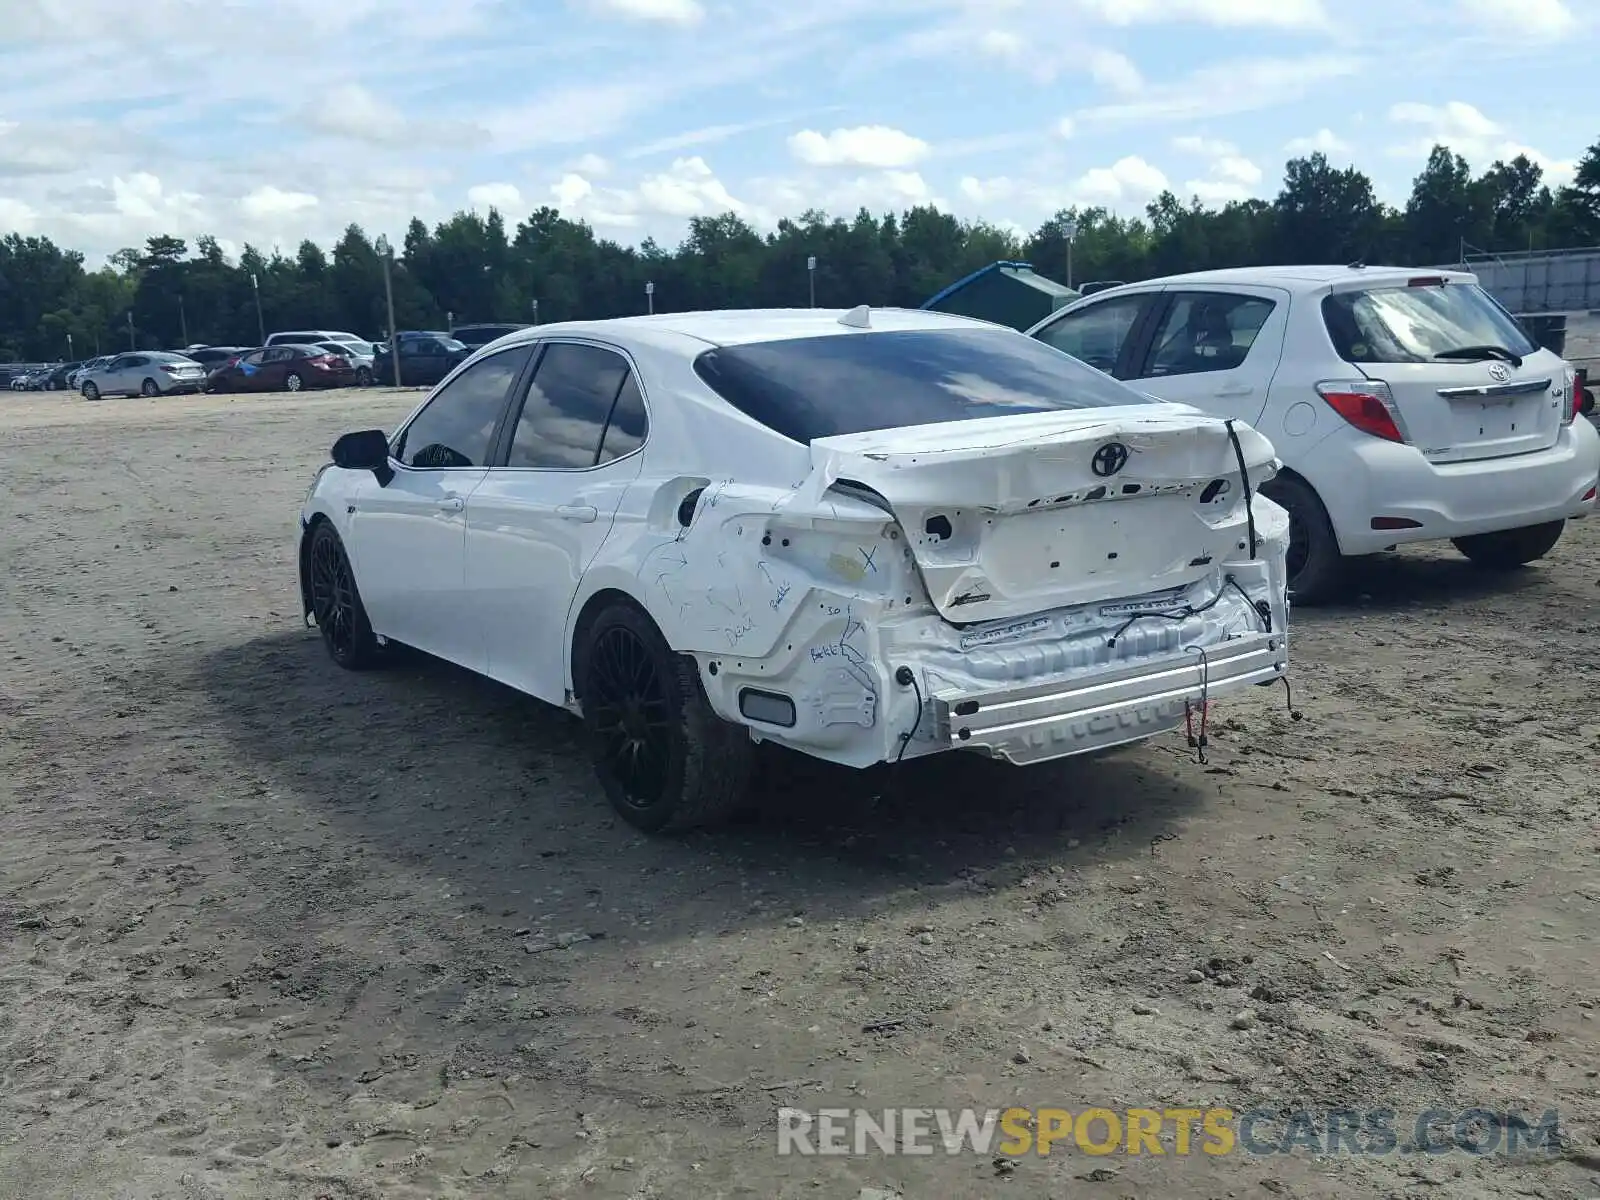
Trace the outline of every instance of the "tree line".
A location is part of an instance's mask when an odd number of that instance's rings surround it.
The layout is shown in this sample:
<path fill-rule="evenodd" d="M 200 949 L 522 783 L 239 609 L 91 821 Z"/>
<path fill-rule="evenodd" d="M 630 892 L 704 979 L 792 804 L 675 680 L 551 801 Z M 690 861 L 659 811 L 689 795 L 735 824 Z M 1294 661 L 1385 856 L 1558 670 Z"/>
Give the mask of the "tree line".
<path fill-rule="evenodd" d="M 1354 167 L 1336 168 L 1321 154 L 1291 159 L 1276 197 L 1208 206 L 1164 192 L 1137 218 L 1095 207 L 1060 211 L 1025 239 L 983 221 L 963 221 L 929 206 L 881 216 L 862 210 L 848 220 L 811 210 L 763 235 L 735 214 L 696 218 L 675 250 L 648 239 L 635 248 L 597 237 L 591 226 L 543 206 L 509 228 L 501 212 L 460 212 L 430 229 L 414 217 L 397 247 L 351 224 L 329 252 L 308 239 L 292 256 L 245 246 L 235 262 L 212 237 L 155 236 L 91 271 L 82 253 L 15 232 L 0 238 L 0 361 L 56 360 L 124 349 L 257 343 L 261 329 L 328 328 L 377 337 L 388 331 L 383 262 L 389 257 L 397 327 L 442 329 L 447 321 L 551 321 L 619 316 L 644 311 L 649 281 L 656 311 L 807 304 L 813 281 L 819 306 L 916 306 L 952 281 L 995 260 L 1021 258 L 1055 279 L 1066 277 L 1068 227 L 1075 278 L 1131 281 L 1181 271 L 1256 264 L 1359 261 L 1438 266 L 1458 261 L 1464 247 L 1502 253 L 1600 243 L 1600 146 L 1599 141 L 1583 156 L 1572 182 L 1554 188 L 1527 156 L 1497 162 L 1475 176 L 1462 156 L 1436 145 L 1401 209 L 1380 202 L 1369 177 Z M 814 280 L 808 279 L 807 258 L 817 258 Z"/>

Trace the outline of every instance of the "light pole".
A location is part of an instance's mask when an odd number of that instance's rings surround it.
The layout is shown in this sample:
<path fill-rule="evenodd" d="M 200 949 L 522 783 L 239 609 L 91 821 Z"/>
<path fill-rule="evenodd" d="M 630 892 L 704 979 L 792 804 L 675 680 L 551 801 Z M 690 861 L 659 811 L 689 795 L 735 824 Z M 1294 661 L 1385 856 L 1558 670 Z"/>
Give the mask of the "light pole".
<path fill-rule="evenodd" d="M 1067 277 L 1066 284 L 1069 289 L 1073 287 L 1073 245 L 1077 230 L 1076 222 L 1068 221 L 1061 227 L 1067 243 Z"/>
<path fill-rule="evenodd" d="M 130 341 L 130 351 L 137 350 L 135 330 L 132 311 L 130 309 L 126 315 L 126 320 Z"/>
<path fill-rule="evenodd" d="M 531 300 L 532 316 L 532 322 L 535 326 L 539 324 L 539 301 L 536 297 Z"/>
<path fill-rule="evenodd" d="M 808 285 L 810 308 L 816 308 L 815 291 L 815 274 L 817 263 L 817 256 L 808 256 L 806 263 L 808 275 Z"/>
<path fill-rule="evenodd" d="M 258 329 L 260 344 L 264 345 L 266 341 L 264 322 L 264 316 L 260 294 L 258 275 L 252 272 L 250 276 L 258 318 Z"/>
<path fill-rule="evenodd" d="M 447 332 L 453 337 L 454 319 L 454 315 L 453 311 L 447 311 Z"/>
<path fill-rule="evenodd" d="M 73 361 L 73 337 L 70 332 L 66 334 L 67 352 L 67 362 Z"/>
<path fill-rule="evenodd" d="M 395 388 L 401 387 L 401 377 L 398 341 L 392 283 L 392 249 L 386 238 L 380 236 L 377 248 L 382 262 L 387 309 L 390 353 Z"/>
<path fill-rule="evenodd" d="M 653 282 L 646 282 L 645 286 L 645 290 L 647 301 L 647 312 L 652 316 L 654 311 L 653 300 L 655 286 Z"/>
<path fill-rule="evenodd" d="M 180 319 L 180 329 L 182 341 L 182 345 L 186 348 L 190 345 L 187 328 L 184 301 L 181 293 L 178 297 L 178 304 Z"/>

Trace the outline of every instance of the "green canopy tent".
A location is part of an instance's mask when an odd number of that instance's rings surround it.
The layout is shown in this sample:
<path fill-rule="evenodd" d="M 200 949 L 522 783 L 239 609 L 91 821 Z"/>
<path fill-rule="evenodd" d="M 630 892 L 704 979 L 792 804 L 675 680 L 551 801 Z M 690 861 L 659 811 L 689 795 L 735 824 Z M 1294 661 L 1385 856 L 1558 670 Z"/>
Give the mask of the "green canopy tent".
<path fill-rule="evenodd" d="M 991 264 L 950 285 L 922 304 L 920 308 L 982 319 L 1023 330 L 1079 297 L 1080 292 L 1036 273 L 1028 263 L 1002 261 Z"/>

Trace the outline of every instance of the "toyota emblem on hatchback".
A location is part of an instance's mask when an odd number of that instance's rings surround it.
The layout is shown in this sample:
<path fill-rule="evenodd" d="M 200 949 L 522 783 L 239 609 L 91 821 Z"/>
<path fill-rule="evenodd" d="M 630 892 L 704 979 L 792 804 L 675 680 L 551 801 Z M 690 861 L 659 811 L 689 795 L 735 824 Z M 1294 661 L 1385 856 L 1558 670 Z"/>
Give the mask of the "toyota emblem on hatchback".
<path fill-rule="evenodd" d="M 1129 449 L 1120 442 L 1109 442 L 1098 448 L 1091 459 L 1091 468 L 1096 476 L 1104 478 L 1114 475 L 1124 468 L 1129 458 Z"/>
<path fill-rule="evenodd" d="M 1505 382 L 1509 380 L 1511 373 L 1509 368 L 1504 364 L 1496 362 L 1491 364 L 1488 369 L 1490 377 L 1498 382 Z"/>

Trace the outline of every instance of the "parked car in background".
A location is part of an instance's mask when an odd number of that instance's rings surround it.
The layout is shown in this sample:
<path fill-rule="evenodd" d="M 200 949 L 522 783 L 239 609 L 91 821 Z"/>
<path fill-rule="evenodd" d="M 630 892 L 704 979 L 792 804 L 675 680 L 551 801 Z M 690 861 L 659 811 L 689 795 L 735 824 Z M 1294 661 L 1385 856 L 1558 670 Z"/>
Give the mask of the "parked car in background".
<path fill-rule="evenodd" d="M 13 374 L 9 383 L 10 390 L 17 391 L 35 391 L 42 390 L 43 382 L 48 372 L 48 368 L 38 367 L 26 367 Z"/>
<path fill-rule="evenodd" d="M 1218 696 L 1281 678 L 1287 669 L 1286 514 L 1253 488 L 1275 472 L 1274 448 L 1255 430 L 1152 399 L 1019 332 L 937 312 L 858 309 L 691 313 L 534 327 L 481 350 L 391 433 L 367 429 L 340 438 L 302 506 L 299 569 L 303 606 L 339 666 L 367 668 L 400 642 L 581 714 L 597 775 L 621 817 L 645 831 L 681 829 L 721 818 L 741 801 L 759 739 L 854 768 L 958 749 L 1025 765 L 1131 742 L 1174 728 Z"/>
<path fill-rule="evenodd" d="M 457 326 L 449 333 L 452 337 L 474 351 L 506 335 L 531 327 L 525 323 L 481 323 Z"/>
<path fill-rule="evenodd" d="M 100 368 L 112 361 L 115 355 L 100 356 L 87 360 L 69 373 L 67 381 L 71 390 L 80 390 L 84 379 L 90 371 Z"/>
<path fill-rule="evenodd" d="M 43 390 L 69 390 L 71 386 L 69 379 L 72 374 L 85 364 L 81 361 L 60 364 L 46 371 L 42 383 Z"/>
<path fill-rule="evenodd" d="M 447 374 L 472 353 L 466 345 L 444 333 L 435 331 L 401 331 L 394 340 L 398 348 L 400 386 L 432 386 L 442 381 Z M 395 380 L 394 358 L 390 344 L 377 343 L 373 367 L 374 379 L 381 384 L 392 385 Z"/>
<path fill-rule="evenodd" d="M 268 347 L 282 344 L 313 345 L 327 341 L 363 345 L 371 345 L 368 341 L 352 333 L 330 330 L 297 330 L 299 331 L 276 332 L 267 336 L 263 345 Z"/>
<path fill-rule="evenodd" d="M 347 357 L 331 353 L 318 345 L 279 344 L 251 351 L 237 357 L 210 373 L 206 383 L 210 391 L 286 391 L 354 386 L 357 373 Z"/>
<path fill-rule="evenodd" d="M 1568 519 L 1584 517 L 1595 508 L 1600 439 L 1590 422 L 1573 420 L 1582 400 L 1572 367 L 1535 343 L 1469 273 L 1366 266 L 1284 266 L 1200 272 L 1112 288 L 1074 303 L 1031 329 L 1029 334 L 1155 396 L 1251 423 L 1274 442 L 1285 468 L 1264 490 L 1291 514 L 1290 588 L 1297 601 L 1316 602 L 1339 590 L 1347 559 L 1414 542 L 1449 539 L 1471 562 L 1504 570 L 1537 560 L 1553 549 Z"/>
<path fill-rule="evenodd" d="M 235 346 L 206 346 L 183 352 L 189 357 L 198 362 L 210 372 L 234 358 L 249 352 L 253 347 Z"/>
<path fill-rule="evenodd" d="M 375 354 L 375 348 L 372 343 L 365 342 L 351 343 L 332 341 L 322 341 L 315 344 L 330 353 L 340 355 L 348 359 L 355 372 L 355 386 L 369 386 L 373 381 L 373 369 Z"/>
<path fill-rule="evenodd" d="M 107 363 L 84 374 L 79 389 L 84 398 L 93 401 L 109 395 L 142 395 L 147 397 L 200 391 L 205 384 L 206 370 L 195 361 L 177 353 L 160 351 L 139 351 L 116 356 Z"/>

